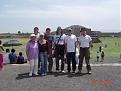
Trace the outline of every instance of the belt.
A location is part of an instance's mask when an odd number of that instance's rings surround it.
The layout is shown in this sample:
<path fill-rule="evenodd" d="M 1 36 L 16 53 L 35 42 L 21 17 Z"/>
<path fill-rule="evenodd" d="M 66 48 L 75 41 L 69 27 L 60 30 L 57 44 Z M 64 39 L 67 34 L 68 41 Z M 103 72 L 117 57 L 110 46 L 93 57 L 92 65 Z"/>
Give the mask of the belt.
<path fill-rule="evenodd" d="M 83 49 L 88 49 L 90 47 L 79 47 Z"/>

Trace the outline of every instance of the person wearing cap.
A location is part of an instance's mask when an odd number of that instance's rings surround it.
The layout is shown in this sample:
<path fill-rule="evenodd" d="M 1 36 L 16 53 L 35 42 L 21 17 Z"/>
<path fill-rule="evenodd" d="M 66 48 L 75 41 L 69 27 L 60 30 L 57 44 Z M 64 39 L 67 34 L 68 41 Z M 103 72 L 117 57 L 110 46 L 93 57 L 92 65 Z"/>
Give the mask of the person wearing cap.
<path fill-rule="evenodd" d="M 47 69 L 48 55 L 48 42 L 44 39 L 44 35 L 42 32 L 40 35 L 40 38 L 38 42 L 39 54 L 39 55 L 41 62 L 41 66 L 39 74 L 40 72 L 42 76 L 48 75 L 47 74 Z"/>
<path fill-rule="evenodd" d="M 71 60 L 72 62 L 72 67 L 73 73 L 75 73 L 76 67 L 76 62 L 75 58 L 76 50 L 76 43 L 77 39 L 75 35 L 73 33 L 72 35 L 72 30 L 70 27 L 68 30 L 68 34 L 65 39 L 65 45 L 67 57 L 67 69 L 70 74 L 71 70 Z"/>
<path fill-rule="evenodd" d="M 39 32 L 39 28 L 38 27 L 34 27 L 34 33 L 36 37 L 35 41 L 36 39 L 36 43 L 38 41 L 40 36 Z"/>
<path fill-rule="evenodd" d="M 26 46 L 26 52 L 27 58 L 30 64 L 30 69 L 29 76 L 32 76 L 32 74 L 37 75 L 38 75 L 37 70 L 38 72 L 38 44 L 35 40 L 36 37 L 35 34 L 31 34 L 30 36 L 30 40 L 28 42 Z"/>
<path fill-rule="evenodd" d="M 56 52 L 54 52 L 56 63 L 56 70 L 58 73 L 60 69 L 59 68 L 59 60 L 61 60 L 61 72 L 64 72 L 64 62 L 65 64 L 64 60 L 65 48 L 64 41 L 66 36 L 67 35 L 63 34 L 63 29 L 62 31 L 61 27 L 58 27 L 56 33 L 54 40 L 54 51 Z"/>
<path fill-rule="evenodd" d="M 91 74 L 91 68 L 89 60 L 90 60 L 90 50 L 89 50 L 92 44 L 91 40 L 92 42 L 92 40 L 90 36 L 88 35 L 87 34 L 86 28 L 82 28 L 80 32 L 81 32 L 81 34 L 79 38 L 80 50 L 80 59 L 78 67 L 79 73 L 81 73 L 83 64 L 84 57 L 86 62 L 87 73 Z"/>
<path fill-rule="evenodd" d="M 48 63 L 48 69 L 49 73 L 52 73 L 53 61 L 52 54 L 54 42 L 54 36 L 51 35 L 51 29 L 50 28 L 46 28 L 46 30 L 44 38 L 47 40 L 48 44 L 49 51 L 48 56 L 48 61 L 49 65 Z"/>

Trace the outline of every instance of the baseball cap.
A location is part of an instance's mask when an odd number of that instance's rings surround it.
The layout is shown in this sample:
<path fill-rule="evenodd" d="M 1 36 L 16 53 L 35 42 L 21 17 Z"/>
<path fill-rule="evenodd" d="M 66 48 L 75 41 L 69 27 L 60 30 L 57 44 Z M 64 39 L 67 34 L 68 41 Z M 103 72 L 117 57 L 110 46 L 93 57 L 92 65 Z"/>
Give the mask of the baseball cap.
<path fill-rule="evenodd" d="M 68 28 L 68 31 L 72 31 L 72 29 L 70 28 Z"/>
<path fill-rule="evenodd" d="M 31 34 L 30 37 L 35 37 L 35 34 Z"/>

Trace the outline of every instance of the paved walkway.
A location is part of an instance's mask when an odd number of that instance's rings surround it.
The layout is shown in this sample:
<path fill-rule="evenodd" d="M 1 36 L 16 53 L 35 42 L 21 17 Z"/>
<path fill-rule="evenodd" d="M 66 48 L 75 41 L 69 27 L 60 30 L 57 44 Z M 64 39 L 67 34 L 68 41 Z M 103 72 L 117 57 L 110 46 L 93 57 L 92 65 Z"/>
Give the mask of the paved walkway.
<path fill-rule="evenodd" d="M 86 69 L 84 66 L 83 69 L 82 74 L 78 74 L 56 73 L 55 71 L 55 67 L 54 65 L 53 71 L 54 71 L 53 73 L 43 77 L 41 76 L 33 77 L 29 77 L 28 75 L 28 71 L 29 69 L 28 64 L 18 65 L 7 65 L 5 66 L 3 71 L 0 72 L 0 91 L 121 91 L 121 64 L 119 63 L 98 63 L 94 64 L 90 64 L 92 65 L 92 75 L 86 74 Z"/>

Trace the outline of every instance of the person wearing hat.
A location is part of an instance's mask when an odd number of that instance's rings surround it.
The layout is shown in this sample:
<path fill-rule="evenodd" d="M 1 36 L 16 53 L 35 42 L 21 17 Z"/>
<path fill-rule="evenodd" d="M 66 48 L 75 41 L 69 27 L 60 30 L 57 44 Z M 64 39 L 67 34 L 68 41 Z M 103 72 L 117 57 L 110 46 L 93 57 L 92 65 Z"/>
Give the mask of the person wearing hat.
<path fill-rule="evenodd" d="M 30 40 L 28 42 L 26 46 L 26 52 L 27 58 L 29 62 L 30 66 L 30 69 L 29 76 L 32 76 L 34 73 L 34 75 L 38 75 L 37 70 L 38 72 L 38 45 L 35 39 L 36 38 L 35 34 L 31 34 L 30 36 Z"/>
<path fill-rule="evenodd" d="M 64 43 L 66 35 L 62 33 L 64 32 L 63 31 L 60 26 L 59 28 L 58 26 L 54 40 L 54 51 L 56 52 L 54 52 L 56 63 L 56 70 L 58 73 L 60 69 L 59 68 L 59 60 L 61 60 L 61 72 L 64 72 L 64 62 L 65 64 L 64 60 L 65 48 L 65 47 Z"/>
<path fill-rule="evenodd" d="M 53 61 L 52 54 L 54 42 L 54 36 L 51 35 L 51 29 L 50 28 L 46 28 L 46 31 L 44 37 L 46 41 L 47 39 L 49 51 L 47 52 L 49 52 L 48 55 L 48 61 L 49 65 L 48 63 L 48 69 L 49 73 L 52 73 Z"/>
<path fill-rule="evenodd" d="M 67 59 L 67 69 L 70 74 L 71 70 L 71 60 L 72 62 L 72 69 L 73 73 L 75 73 L 76 67 L 76 62 L 75 58 L 76 52 L 76 45 L 77 39 L 75 35 L 73 33 L 72 35 L 72 30 L 70 27 L 68 30 L 68 34 L 65 39 L 65 44 Z"/>
<path fill-rule="evenodd" d="M 87 32 L 86 28 L 82 28 L 80 32 L 81 32 L 81 34 L 79 38 L 80 50 L 80 59 L 78 67 L 79 73 L 81 73 L 83 64 L 84 57 L 86 62 L 87 73 L 91 74 L 91 68 L 89 60 L 90 60 L 90 50 L 89 50 L 92 44 L 92 40 L 90 36 L 86 34 L 88 33 Z"/>
<path fill-rule="evenodd" d="M 48 75 L 47 74 L 47 69 L 48 55 L 48 42 L 44 39 L 44 35 L 42 32 L 40 35 L 40 38 L 38 42 L 39 55 L 41 62 L 41 66 L 39 74 L 40 72 L 42 76 Z"/>

